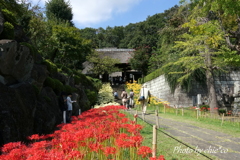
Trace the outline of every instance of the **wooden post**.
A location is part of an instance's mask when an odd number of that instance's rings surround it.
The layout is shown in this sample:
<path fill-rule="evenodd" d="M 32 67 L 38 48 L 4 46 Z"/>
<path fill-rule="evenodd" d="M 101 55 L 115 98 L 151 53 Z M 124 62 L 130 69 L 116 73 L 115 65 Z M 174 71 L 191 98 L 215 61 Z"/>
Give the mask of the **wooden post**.
<path fill-rule="evenodd" d="M 166 112 L 166 108 L 164 103 L 164 115 Z"/>
<path fill-rule="evenodd" d="M 198 120 L 198 109 L 196 109 L 197 117 Z"/>
<path fill-rule="evenodd" d="M 139 115 L 135 114 L 134 115 L 134 121 L 136 125 L 137 123 L 137 116 Z"/>
<path fill-rule="evenodd" d="M 79 115 L 81 115 L 81 109 L 79 109 Z"/>
<path fill-rule="evenodd" d="M 142 116 L 144 122 L 145 120 L 145 115 L 142 111 Z"/>
<path fill-rule="evenodd" d="M 182 117 L 184 115 L 184 111 L 182 106 Z"/>
<path fill-rule="evenodd" d="M 156 125 L 153 125 L 153 135 L 152 148 L 152 157 L 155 158 L 156 157 L 157 145 L 157 130 Z"/>
<path fill-rule="evenodd" d="M 221 127 L 223 124 L 224 118 L 224 114 L 223 112 L 222 118 Z"/>
<path fill-rule="evenodd" d="M 156 120 L 156 125 L 158 129 L 160 127 L 159 124 L 159 123 L 158 110 L 155 110 Z"/>

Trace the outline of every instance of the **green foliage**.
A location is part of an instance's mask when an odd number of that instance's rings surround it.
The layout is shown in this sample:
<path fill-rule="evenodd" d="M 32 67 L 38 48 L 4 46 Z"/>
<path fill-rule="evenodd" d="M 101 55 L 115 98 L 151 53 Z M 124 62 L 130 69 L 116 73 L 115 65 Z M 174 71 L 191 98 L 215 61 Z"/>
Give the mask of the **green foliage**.
<path fill-rule="evenodd" d="M 70 1 L 58 0 L 48 0 L 50 1 L 46 2 L 46 15 L 48 19 L 50 19 L 54 17 L 56 17 L 56 18 L 61 20 L 68 21 L 71 25 L 72 26 L 73 26 L 72 19 L 73 18 L 72 9 L 70 5 Z"/>
<path fill-rule="evenodd" d="M 106 84 L 103 84 L 101 89 L 100 89 L 98 93 L 97 104 L 101 105 L 106 104 L 113 102 L 114 102 L 113 91 L 109 83 L 104 83 Z"/>
<path fill-rule="evenodd" d="M 204 112 L 209 111 L 210 106 L 208 105 L 203 105 L 199 106 L 201 109 L 201 111 L 206 111 Z"/>
<path fill-rule="evenodd" d="M 90 41 L 83 39 L 82 39 L 80 34 L 79 29 L 78 29 L 74 27 L 67 27 L 59 25 L 54 25 L 52 28 L 52 34 L 50 38 L 51 42 L 52 50 L 51 56 L 51 60 L 55 62 L 60 63 L 68 67 L 75 68 L 78 63 L 83 61 L 85 58 L 87 54 L 91 53 L 91 45 Z"/>
<path fill-rule="evenodd" d="M 55 87 L 55 82 L 53 78 L 49 77 L 47 77 L 44 82 L 44 85 L 52 88 L 53 90 Z"/>
<path fill-rule="evenodd" d="M 54 81 L 54 88 L 52 88 L 59 91 L 63 91 L 64 90 L 64 86 L 62 82 L 57 79 L 53 79 Z"/>
<path fill-rule="evenodd" d="M 116 64 L 120 62 L 116 59 L 111 58 L 107 56 L 104 56 L 104 54 L 99 52 L 93 52 L 93 53 L 87 56 L 87 61 L 91 63 L 93 67 L 90 71 L 91 72 L 96 75 L 104 74 L 105 73 L 109 74 L 114 72 L 119 71 L 119 68 L 115 67 L 115 63 Z"/>
<path fill-rule="evenodd" d="M 220 109 L 218 110 L 219 114 L 226 114 L 228 112 L 224 109 Z"/>
<path fill-rule="evenodd" d="M 46 65 L 49 72 L 52 73 L 56 73 L 57 72 L 57 68 L 56 64 L 55 64 L 48 59 L 47 60 L 43 60 L 45 61 L 42 63 Z"/>
<path fill-rule="evenodd" d="M 16 18 L 15 14 L 7 9 L 2 9 L 2 11 L 1 9 L 2 13 L 4 16 L 5 21 L 7 21 L 11 23 L 12 24 L 16 24 Z"/>
<path fill-rule="evenodd" d="M 102 81 L 96 78 L 91 78 L 93 77 L 86 76 L 88 80 L 92 82 L 94 86 L 97 90 L 100 90 L 102 86 Z"/>
<path fill-rule="evenodd" d="M 133 58 L 130 59 L 130 62 L 129 62 L 132 68 L 140 71 L 144 74 L 142 75 L 146 75 L 148 70 L 148 62 L 151 55 L 151 50 L 150 52 L 151 48 L 148 46 L 143 46 L 138 48 L 137 48 L 135 52 L 134 50 L 134 54 Z"/>
<path fill-rule="evenodd" d="M 43 98 L 48 102 L 46 103 L 51 104 L 51 98 L 47 96 L 43 96 Z"/>
<path fill-rule="evenodd" d="M 37 49 L 32 45 L 26 42 L 22 42 L 19 44 L 27 47 L 28 47 L 32 56 L 33 56 L 34 60 L 36 60 Z"/>
<path fill-rule="evenodd" d="M 4 22 L 4 26 L 3 24 L 4 29 L 2 33 L 1 34 L 1 38 L 4 39 L 14 39 L 14 26 L 9 22 Z"/>
<path fill-rule="evenodd" d="M 81 78 L 79 76 L 75 75 L 74 76 L 74 80 L 75 84 L 79 84 L 81 82 Z"/>
<path fill-rule="evenodd" d="M 71 70 L 71 69 L 67 67 L 62 65 L 63 64 L 56 64 L 58 68 L 59 69 L 61 69 L 59 71 L 64 73 L 68 73 L 66 74 L 70 76 L 71 75 L 73 75 L 73 70 Z"/>
<path fill-rule="evenodd" d="M 90 105 L 94 105 L 97 100 L 98 95 L 97 92 L 89 90 L 90 89 L 86 89 L 85 92 L 87 95 L 88 99 L 90 103 Z"/>
<path fill-rule="evenodd" d="M 67 93 L 72 93 L 77 91 L 77 89 L 72 87 L 69 85 L 65 85 L 64 87 L 64 91 Z"/>

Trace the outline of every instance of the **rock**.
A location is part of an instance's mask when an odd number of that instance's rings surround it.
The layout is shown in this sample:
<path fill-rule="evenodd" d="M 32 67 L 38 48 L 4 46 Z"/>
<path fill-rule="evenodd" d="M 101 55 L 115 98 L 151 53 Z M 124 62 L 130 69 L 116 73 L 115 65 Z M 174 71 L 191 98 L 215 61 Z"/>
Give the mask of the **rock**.
<path fill-rule="evenodd" d="M 0 34 L 1 34 L 3 30 L 4 18 L 2 12 L 0 10 Z"/>
<path fill-rule="evenodd" d="M 34 63 L 33 68 L 31 72 L 31 81 L 32 79 L 31 84 L 32 84 L 39 88 L 41 91 L 41 89 L 43 86 L 43 84 L 45 80 L 48 76 L 49 73 L 46 66 L 45 65 L 35 64 Z"/>
<path fill-rule="evenodd" d="M 0 76 L 1 74 L 0 82 L 4 84 L 9 85 L 13 83 L 23 82 L 30 78 L 31 71 L 33 67 L 33 62 L 34 64 L 33 58 L 28 48 L 22 45 L 18 47 L 18 45 L 16 41 L 12 40 L 0 40 Z"/>
<path fill-rule="evenodd" d="M 0 131 L 3 138 L 4 143 L 15 141 L 23 140 L 28 136 L 34 133 L 33 131 L 34 121 L 34 116 L 36 111 L 36 107 L 37 103 L 36 96 L 33 89 L 31 85 L 23 83 L 18 85 L 19 86 L 15 86 L 16 88 L 6 86 L 0 83 L 0 112 Z"/>
<path fill-rule="evenodd" d="M 57 97 L 51 88 L 47 87 L 43 88 L 41 92 L 40 98 L 35 92 L 34 88 L 29 84 L 25 83 L 21 83 L 16 85 L 12 85 L 11 87 L 6 86 L 0 83 L 0 112 L 0 135 L 2 135 L 3 142 L 6 143 L 16 141 L 26 141 L 26 137 L 27 137 L 33 134 L 48 134 L 52 132 L 56 129 L 56 125 L 62 122 L 62 120 L 60 108 L 58 106 L 58 102 Z"/>
<path fill-rule="evenodd" d="M 53 92 L 52 88 L 48 87 L 44 87 L 41 92 L 39 98 L 36 110 L 36 114 L 34 116 L 34 132 L 40 134 L 47 134 L 51 133 L 55 128 L 56 130 L 56 125 L 61 123 L 62 119 L 62 114 L 60 108 L 58 104 L 58 98 L 54 92 Z"/>

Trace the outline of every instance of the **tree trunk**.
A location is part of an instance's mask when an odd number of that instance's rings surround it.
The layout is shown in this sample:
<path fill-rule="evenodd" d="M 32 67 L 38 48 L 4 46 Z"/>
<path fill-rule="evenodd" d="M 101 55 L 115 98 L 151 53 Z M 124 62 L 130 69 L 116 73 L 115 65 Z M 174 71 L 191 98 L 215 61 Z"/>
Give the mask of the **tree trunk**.
<path fill-rule="evenodd" d="M 206 75 L 207 82 L 208 94 L 209 99 L 210 113 L 211 115 L 219 113 L 218 112 L 218 106 L 216 93 L 215 88 L 214 77 L 213 73 L 211 57 L 211 53 L 209 52 L 207 53 L 206 54 L 206 62 L 207 66 Z"/>

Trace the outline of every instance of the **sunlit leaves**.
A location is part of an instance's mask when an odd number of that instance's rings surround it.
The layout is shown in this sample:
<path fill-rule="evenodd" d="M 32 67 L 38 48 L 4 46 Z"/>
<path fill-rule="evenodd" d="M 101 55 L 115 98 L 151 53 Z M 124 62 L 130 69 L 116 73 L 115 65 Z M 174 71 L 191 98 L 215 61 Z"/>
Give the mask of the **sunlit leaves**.
<path fill-rule="evenodd" d="M 119 63 L 119 60 L 115 59 L 112 58 L 108 56 L 104 56 L 104 53 L 98 52 L 93 52 L 93 53 L 89 55 L 86 57 L 88 62 L 90 62 L 92 66 L 91 71 L 93 74 L 98 75 L 106 73 L 109 74 L 114 72 L 119 71 L 119 68 L 115 67 L 115 64 Z"/>

